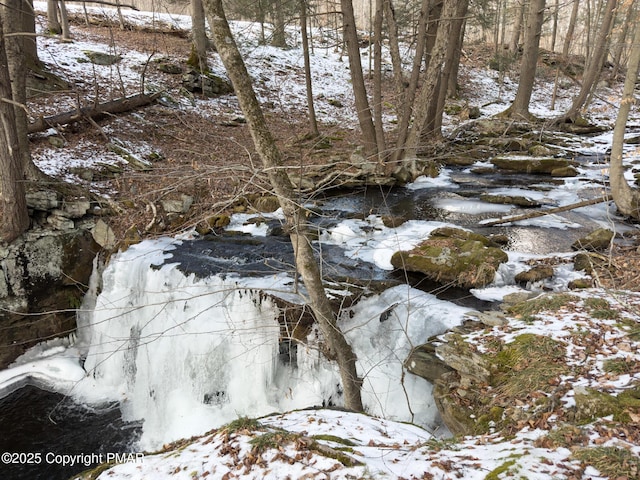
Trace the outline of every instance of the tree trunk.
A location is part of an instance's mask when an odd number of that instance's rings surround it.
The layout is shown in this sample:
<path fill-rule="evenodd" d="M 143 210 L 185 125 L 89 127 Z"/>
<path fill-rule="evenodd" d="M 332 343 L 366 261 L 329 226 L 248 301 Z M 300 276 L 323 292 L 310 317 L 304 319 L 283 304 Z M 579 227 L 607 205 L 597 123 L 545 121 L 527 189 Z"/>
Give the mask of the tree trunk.
<path fill-rule="evenodd" d="M 296 265 L 309 296 L 310 305 L 327 344 L 337 359 L 343 387 L 346 408 L 357 411 L 362 411 L 361 390 L 362 380 L 358 377 L 356 367 L 356 357 L 337 324 L 337 319 L 324 290 L 318 264 L 314 256 L 302 209 L 294 198 L 294 189 L 286 172 L 282 165 L 281 155 L 272 136 L 254 92 L 252 82 L 228 25 L 222 5 L 222 0 L 204 0 L 205 6 L 214 22 L 210 25 L 217 49 L 233 84 L 238 100 L 247 120 L 254 144 L 283 210 L 288 226 L 296 260 Z"/>
<path fill-rule="evenodd" d="M 310 58 L 309 43 L 307 27 L 307 9 L 306 0 L 299 0 L 301 32 L 305 74 L 306 94 L 309 120 L 310 124 L 310 133 L 315 137 L 319 136 L 319 132 L 315 110 L 313 95 L 311 72 Z"/>
<path fill-rule="evenodd" d="M 630 26 L 635 23 L 637 24 L 637 16 L 634 16 L 633 8 L 635 1 L 630 1 L 625 12 L 622 16 L 622 25 L 618 35 L 617 40 L 613 48 L 612 59 L 614 65 L 614 69 L 612 73 L 612 79 L 616 80 L 621 68 L 621 61 L 627 37 L 629 33 Z"/>
<path fill-rule="evenodd" d="M 592 50 L 592 56 L 584 73 L 581 87 L 579 93 L 573 100 L 572 105 L 569 110 L 559 121 L 573 123 L 579 117 L 581 110 L 593 88 L 595 88 L 603 66 L 607 50 L 607 40 L 610 34 L 613 23 L 614 14 L 617 4 L 617 0 L 607 0 L 604 14 L 595 45 Z"/>
<path fill-rule="evenodd" d="M 567 57 L 570 51 L 572 40 L 573 42 L 573 37 L 577 20 L 579 3 L 579 0 L 573 0 L 572 9 L 563 46 L 563 57 Z"/>
<path fill-rule="evenodd" d="M 12 100 L 11 80 L 9 74 L 9 66 L 3 26 L 4 18 L 0 17 L 0 202 L 2 218 L 0 225 L 0 240 L 9 243 L 19 237 L 29 226 L 29 220 L 26 202 L 24 178 L 24 168 L 20 152 L 21 143 L 18 139 L 14 105 L 5 100 Z"/>
<path fill-rule="evenodd" d="M 555 51 L 556 41 L 557 41 L 558 19 L 560 5 L 559 4 L 559 0 L 555 0 L 553 16 L 552 37 L 550 50 L 553 52 Z"/>
<path fill-rule="evenodd" d="M 419 96 L 416 100 L 416 104 L 414 110 L 414 120 L 413 125 L 408 135 L 404 155 L 405 158 L 412 159 L 416 157 L 420 141 L 427 118 L 430 102 L 437 91 L 436 90 L 443 66 L 443 63 L 447 48 L 447 44 L 451 39 L 451 25 L 457 9 L 458 0 L 444 0 L 434 46 L 431 53 L 428 69 L 425 73 Z"/>
<path fill-rule="evenodd" d="M 35 181 L 49 179 L 31 160 L 28 136 L 28 118 L 26 110 L 26 76 L 29 68 L 37 68 L 39 64 L 37 57 L 32 57 L 32 48 L 35 44 L 35 36 L 23 35 L 19 28 L 29 22 L 24 18 L 29 12 L 33 13 L 33 9 L 29 1 L 23 0 L 6 0 L 3 8 L 6 33 L 19 34 L 8 36 L 5 45 L 11 82 L 12 97 L 14 102 L 15 127 L 17 131 L 17 137 L 20 144 L 19 154 L 22 162 L 22 170 L 25 174 L 27 179 Z"/>
<path fill-rule="evenodd" d="M 522 29 L 525 10 L 525 0 L 516 0 L 516 7 L 515 22 L 513 28 L 512 34 L 509 45 L 509 50 L 512 54 L 516 55 L 518 48 Z"/>
<path fill-rule="evenodd" d="M 393 73 L 396 96 L 396 111 L 398 119 L 401 117 L 405 86 L 404 73 L 402 66 L 402 59 L 400 54 L 398 28 L 394 8 L 391 0 L 383 0 L 384 8 L 384 14 L 386 21 L 389 39 L 389 47 L 391 60 L 393 68 Z"/>
<path fill-rule="evenodd" d="M 57 0 L 47 0 L 47 28 L 50 34 L 61 34 L 62 30 L 59 19 L 58 12 Z M 10 24 L 6 27 L 9 28 Z"/>
<path fill-rule="evenodd" d="M 374 124 L 376 133 L 377 149 L 380 161 L 384 161 L 386 148 L 385 143 L 385 134 L 382 119 L 383 112 L 382 109 L 383 104 L 382 97 L 382 83 L 383 79 L 382 72 L 382 37 L 383 15 L 383 0 L 376 0 L 374 23 L 374 30 L 373 45 L 374 49 L 373 90 Z"/>
<path fill-rule="evenodd" d="M 402 158 L 404 150 L 404 146 L 408 135 L 409 126 L 413 111 L 413 106 L 420 76 L 422 58 L 426 43 L 427 22 L 429 17 L 429 0 L 422 0 L 420 15 L 419 19 L 415 51 L 415 55 L 413 60 L 411 76 L 403 99 L 402 114 L 397 131 L 396 149 L 394 153 L 394 160 L 398 160 Z"/>
<path fill-rule="evenodd" d="M 626 215 L 640 220 L 640 192 L 636 189 L 632 189 L 624 177 L 623 154 L 624 135 L 630 110 L 635 101 L 634 91 L 640 68 L 640 28 L 636 28 L 631 50 L 620 107 L 614 129 L 610 161 L 610 170 L 609 174 L 611 191 L 614 201 L 621 214 Z"/>
<path fill-rule="evenodd" d="M 282 2 L 280 1 L 275 1 L 273 5 L 274 9 L 274 29 L 271 44 L 272 46 L 280 48 L 287 48 L 286 36 L 285 31 L 285 19 Z"/>
<path fill-rule="evenodd" d="M 206 34 L 206 25 L 204 9 L 202 4 L 202 0 L 191 0 L 192 39 L 192 51 L 188 63 L 192 66 L 196 68 L 201 72 L 205 72 L 208 70 L 207 53 L 208 40 Z"/>
<path fill-rule="evenodd" d="M 376 133 L 367 96 L 362 67 L 353 7 L 351 0 L 341 0 L 341 5 L 343 17 L 343 34 L 349 60 L 350 71 L 357 115 L 362 135 L 364 150 L 365 154 L 370 158 L 378 155 Z"/>
<path fill-rule="evenodd" d="M 429 137 L 432 141 L 437 141 L 443 139 L 442 130 L 442 119 L 446 100 L 448 96 L 449 80 L 455 69 L 454 62 L 459 61 L 457 54 L 461 48 L 462 35 L 461 35 L 465 17 L 468 9 L 469 0 L 457 0 L 457 6 L 455 16 L 451 23 L 451 27 L 450 38 L 447 44 L 443 70 L 440 78 L 438 84 L 437 94 L 433 97 L 423 136 Z"/>
<path fill-rule="evenodd" d="M 69 23 L 68 14 L 64 0 L 61 0 L 59 3 L 61 23 L 62 29 L 62 40 L 71 40 L 70 28 Z"/>
<path fill-rule="evenodd" d="M 516 96 L 511 106 L 504 112 L 500 115 L 512 118 L 529 120 L 531 116 L 529 112 L 529 105 L 534 85 L 537 66 L 539 47 L 542 25 L 544 18 L 545 0 L 531 0 L 527 18 L 527 23 L 524 41 L 524 49 L 521 61 L 519 82 Z"/>

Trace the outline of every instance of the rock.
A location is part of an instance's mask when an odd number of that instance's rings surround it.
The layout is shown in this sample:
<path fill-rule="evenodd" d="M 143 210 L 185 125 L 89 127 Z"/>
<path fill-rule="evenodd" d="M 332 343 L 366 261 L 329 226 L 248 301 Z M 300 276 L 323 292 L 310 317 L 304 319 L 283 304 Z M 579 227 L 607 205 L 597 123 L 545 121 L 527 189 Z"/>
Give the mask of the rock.
<path fill-rule="evenodd" d="M 78 199 L 71 201 L 63 201 L 62 206 L 61 214 L 71 219 L 77 219 L 82 217 L 86 215 L 89 210 L 91 205 L 89 200 L 83 199 Z"/>
<path fill-rule="evenodd" d="M 575 250 L 602 251 L 609 248 L 615 235 L 613 231 L 603 228 L 599 228 L 586 236 L 577 240 L 577 241 L 572 244 L 572 248 Z"/>
<path fill-rule="evenodd" d="M 194 200 L 192 196 L 188 195 L 182 194 L 179 199 L 165 199 L 161 200 L 161 204 L 165 212 L 168 213 L 183 214 L 188 212 L 192 205 Z"/>
<path fill-rule="evenodd" d="M 403 366 L 411 373 L 421 377 L 433 383 L 446 373 L 453 371 L 453 369 L 440 359 L 436 355 L 434 346 L 430 344 L 425 344 L 416 347 L 411 351 Z"/>
<path fill-rule="evenodd" d="M 95 225 L 91 232 L 93 238 L 96 243 L 106 250 L 110 251 L 114 250 L 116 244 L 116 240 L 115 235 L 113 231 L 103 220 L 99 219 L 95 224 Z"/>
<path fill-rule="evenodd" d="M 65 216 L 58 214 L 54 212 L 47 217 L 47 223 L 57 230 L 69 230 L 74 229 L 75 225 L 73 221 Z"/>
<path fill-rule="evenodd" d="M 456 228 L 443 228 L 434 230 L 429 238 L 410 251 L 398 251 L 392 256 L 391 263 L 395 268 L 422 273 L 427 277 L 435 281 L 445 284 L 453 284 L 466 288 L 480 288 L 485 286 L 493 280 L 498 266 L 508 260 L 507 254 L 495 246 L 484 236 Z"/>
<path fill-rule="evenodd" d="M 178 74 L 182 73 L 182 69 L 180 66 L 170 62 L 161 62 L 157 64 L 157 69 L 162 72 L 169 74 Z"/>
<path fill-rule="evenodd" d="M 461 336 L 456 334 L 447 334 L 445 337 L 446 342 L 435 347 L 435 354 L 449 367 L 455 370 L 461 377 L 460 383 L 467 386 L 474 384 L 488 384 L 491 377 L 490 369 L 483 356 L 475 352 L 471 346 L 463 340 Z"/>
<path fill-rule="evenodd" d="M 579 175 L 578 171 L 575 167 L 571 166 L 565 166 L 567 167 L 562 167 L 556 168 L 551 171 L 551 175 L 555 177 L 575 177 Z"/>
<path fill-rule="evenodd" d="M 499 168 L 523 173 L 546 174 L 551 174 L 553 171 L 570 166 L 578 166 L 577 162 L 564 159 L 554 158 L 520 157 L 497 157 L 490 161 L 494 165 Z"/>
<path fill-rule="evenodd" d="M 122 60 L 122 57 L 118 55 L 114 55 L 96 51 L 85 51 L 83 52 L 90 62 L 97 65 L 105 66 L 109 66 L 118 63 Z"/>
<path fill-rule="evenodd" d="M 555 154 L 554 150 L 545 145 L 539 144 L 534 144 L 536 145 L 532 145 L 529 149 L 529 154 L 536 156 L 547 157 L 551 156 Z"/>
<path fill-rule="evenodd" d="M 205 74 L 201 74 L 194 70 L 192 70 L 182 76 L 182 85 L 188 92 L 201 93 L 207 97 L 213 97 L 233 93 L 233 87 L 229 82 L 221 77 L 209 73 Z"/>
<path fill-rule="evenodd" d="M 55 136 L 48 136 L 47 139 L 48 143 L 53 146 L 57 148 L 61 148 L 65 146 L 65 140 L 62 138 Z"/>
<path fill-rule="evenodd" d="M 499 204 L 510 204 L 522 207 L 529 208 L 536 207 L 540 207 L 540 203 L 533 200 L 527 197 L 521 196 L 495 195 L 484 194 L 480 196 L 480 200 L 490 203 Z"/>
<path fill-rule="evenodd" d="M 265 196 L 260 196 L 251 202 L 256 211 L 264 213 L 268 213 L 273 212 L 279 209 L 280 205 L 279 201 L 277 197 L 273 195 L 263 195 Z"/>
<path fill-rule="evenodd" d="M 47 211 L 59 207 L 60 203 L 60 196 L 57 192 L 50 190 L 37 190 L 39 191 L 29 192 L 26 195 L 26 202 L 28 207 L 36 210 Z"/>
<path fill-rule="evenodd" d="M 552 267 L 547 265 L 537 265 L 527 271 L 522 272 L 518 273 L 515 277 L 515 281 L 518 283 L 527 284 L 536 282 L 547 279 L 552 278 L 554 274 L 554 271 Z"/>
<path fill-rule="evenodd" d="M 473 314 L 475 315 L 482 324 L 492 327 L 495 326 L 503 326 L 507 324 L 508 320 L 506 316 L 502 313 L 498 311 L 487 311 L 485 312 L 477 312 Z"/>
<path fill-rule="evenodd" d="M 567 285 L 568 289 L 585 289 L 592 288 L 593 286 L 593 280 L 589 278 L 581 278 L 570 281 Z"/>
<path fill-rule="evenodd" d="M 508 294 L 503 297 L 502 301 L 505 306 L 515 305 L 526 301 L 538 295 L 537 293 L 533 292 L 515 292 Z"/>
<path fill-rule="evenodd" d="M 46 338 L 52 338 L 58 335 L 66 336 L 75 329 L 76 321 L 75 308 L 79 307 L 93 268 L 93 260 L 100 247 L 93 241 L 89 231 L 80 229 L 65 230 L 29 230 L 12 244 L 0 248 L 0 327 L 2 334 L 0 341 L 0 368 L 4 368 L 27 349 Z"/>

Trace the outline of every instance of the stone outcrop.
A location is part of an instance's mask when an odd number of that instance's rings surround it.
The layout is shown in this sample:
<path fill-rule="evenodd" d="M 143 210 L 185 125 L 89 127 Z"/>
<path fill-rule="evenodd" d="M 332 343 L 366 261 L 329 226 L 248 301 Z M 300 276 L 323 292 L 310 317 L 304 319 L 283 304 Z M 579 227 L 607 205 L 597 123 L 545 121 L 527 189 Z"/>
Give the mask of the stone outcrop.
<path fill-rule="evenodd" d="M 508 260 L 507 254 L 484 236 L 465 230 L 447 227 L 434 230 L 429 238 L 410 251 L 398 251 L 392 257 L 391 262 L 394 267 L 403 270 L 422 273 L 430 279 L 445 284 L 452 284 L 467 288 L 478 288 L 483 287 L 493 281 L 496 271 L 500 264 Z"/>
<path fill-rule="evenodd" d="M 93 231 L 95 224 L 90 214 L 91 203 L 88 198 L 78 196 L 69 198 L 53 190 L 39 190 L 28 193 L 27 200 L 33 227 L 10 245 L 0 244 L 0 368 L 4 368 L 28 348 L 43 340 L 67 335 L 75 330 L 76 322 L 75 310 L 80 304 L 87 287 L 93 267 L 93 261 L 100 247 L 94 239 Z"/>
<path fill-rule="evenodd" d="M 605 228 L 599 228 L 586 236 L 577 240 L 571 247 L 575 250 L 602 251 L 609 248 L 615 235 L 613 231 Z"/>

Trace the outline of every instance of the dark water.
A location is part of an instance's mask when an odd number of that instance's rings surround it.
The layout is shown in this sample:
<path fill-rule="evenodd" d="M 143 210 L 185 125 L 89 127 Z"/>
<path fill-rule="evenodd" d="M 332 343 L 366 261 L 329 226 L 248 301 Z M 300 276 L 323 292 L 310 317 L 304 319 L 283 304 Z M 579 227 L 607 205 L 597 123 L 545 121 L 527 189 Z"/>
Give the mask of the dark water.
<path fill-rule="evenodd" d="M 0 454 L 4 454 L 0 463 L 0 480 L 65 480 L 78 473 L 97 465 L 101 454 L 103 462 L 111 454 L 133 452 L 134 444 L 140 434 L 140 424 L 122 422 L 119 406 L 113 404 L 95 408 L 78 404 L 60 394 L 51 393 L 32 386 L 26 386 L 0 400 Z M 81 461 L 72 467 L 61 464 L 65 461 L 70 462 L 71 456 Z M 7 453 L 12 453 L 7 464 Z"/>

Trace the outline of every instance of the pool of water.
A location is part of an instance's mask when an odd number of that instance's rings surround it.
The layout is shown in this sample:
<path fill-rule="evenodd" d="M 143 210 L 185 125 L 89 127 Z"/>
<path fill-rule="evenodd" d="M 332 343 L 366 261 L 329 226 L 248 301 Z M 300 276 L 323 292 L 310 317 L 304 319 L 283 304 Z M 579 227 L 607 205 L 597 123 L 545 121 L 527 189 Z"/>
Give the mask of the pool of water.
<path fill-rule="evenodd" d="M 135 452 L 135 443 L 140 434 L 140 425 L 136 423 L 127 423 L 122 420 L 118 404 L 111 404 L 95 407 L 78 404 L 63 395 L 45 391 L 33 386 L 26 386 L 0 400 L 0 453 L 2 457 L 0 464 L 0 479 L 5 480 L 67 480 L 73 475 L 97 465 L 101 455 L 103 460 L 107 458 L 107 454 L 118 454 Z M 76 465 L 69 465 L 74 458 Z"/>

